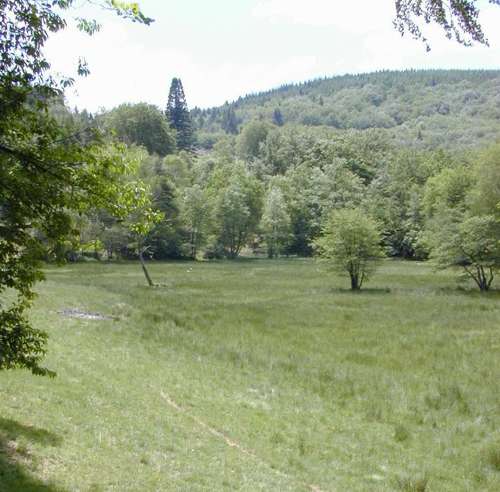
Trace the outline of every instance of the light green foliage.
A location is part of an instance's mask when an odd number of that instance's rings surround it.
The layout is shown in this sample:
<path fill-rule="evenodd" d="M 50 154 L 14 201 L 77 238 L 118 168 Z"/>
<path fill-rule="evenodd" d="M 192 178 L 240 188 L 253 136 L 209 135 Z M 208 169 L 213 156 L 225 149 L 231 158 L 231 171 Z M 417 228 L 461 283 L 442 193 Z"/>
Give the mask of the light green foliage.
<path fill-rule="evenodd" d="M 210 209 L 207 202 L 207 197 L 204 191 L 199 184 L 195 184 L 184 189 L 182 197 L 182 221 L 188 231 L 189 237 L 188 245 L 189 251 L 189 255 L 192 259 L 196 259 L 200 247 L 205 243 L 210 213 Z"/>
<path fill-rule="evenodd" d="M 256 158 L 259 154 L 268 134 L 270 128 L 269 124 L 262 121 L 255 120 L 247 124 L 243 129 L 237 140 L 237 144 L 238 154 L 240 158 L 248 160 Z"/>
<path fill-rule="evenodd" d="M 301 158 L 297 155 L 298 147 L 296 143 L 297 132 L 288 131 L 286 132 L 276 129 L 269 131 L 261 150 L 261 156 L 262 160 L 266 165 L 266 172 L 270 175 L 282 175 Z"/>
<path fill-rule="evenodd" d="M 226 164 L 230 164 L 235 161 L 236 157 L 236 142 L 235 137 L 231 136 L 225 136 L 216 142 L 213 149 L 214 151 L 213 153 L 216 158 L 217 162 Z"/>
<path fill-rule="evenodd" d="M 323 230 L 323 234 L 315 243 L 322 257 L 332 262 L 335 269 L 339 272 L 349 275 L 351 282 L 351 290 L 359 290 L 364 282 L 372 274 L 378 261 L 383 255 L 380 245 L 381 241 L 381 236 L 376 222 L 367 216 L 366 212 L 361 209 L 343 209 L 332 213 Z"/>
<path fill-rule="evenodd" d="M 168 156 L 164 159 L 162 168 L 159 172 L 160 174 L 164 173 L 165 175 L 170 177 L 172 181 L 177 187 L 182 188 L 190 185 L 192 176 L 191 171 L 193 163 L 192 157 L 186 151 L 182 151 L 175 155 Z"/>
<path fill-rule="evenodd" d="M 260 226 L 263 233 L 267 248 L 269 258 L 277 258 L 287 247 L 291 239 L 291 223 L 284 198 L 279 186 L 271 185 L 264 202 L 263 213 Z"/>
<path fill-rule="evenodd" d="M 347 160 L 334 157 L 331 162 L 329 155 L 324 161 L 315 165 L 310 162 L 305 162 L 294 167 L 287 172 L 282 182 L 282 186 L 289 210 L 294 236 L 291 246 L 292 252 L 304 255 L 310 254 L 310 243 L 319 235 L 322 225 L 332 210 L 347 207 L 353 207 L 361 204 L 364 188 L 362 179 L 349 170 Z"/>
<path fill-rule="evenodd" d="M 324 266 L 308 259 L 262 260 L 227 262 L 153 262 L 150 267 L 152 277 L 168 287 L 147 289 L 136 263 L 104 264 L 71 264 L 59 269 L 50 267 L 31 315 L 35 324 L 50 334 L 47 364 L 60 374 L 55 380 L 37 379 L 22 371 L 0 372 L 0 450 L 0 488 L 9 491 L 86 491 L 113 488 L 120 491 L 263 491 L 310 492 L 309 483 L 323 491 L 402 492 L 396 483 L 417 484 L 426 476 L 429 492 L 500 491 L 499 453 L 500 405 L 500 360 L 498 356 L 500 305 L 498 292 L 479 293 L 457 289 L 453 274 L 420 262 L 384 261 L 367 289 L 352 295 L 342 289 L 346 279 L 332 275 Z M 96 321 L 63 317 L 57 311 L 70 308 L 113 316 L 114 320 Z M 202 427 L 199 421 L 224 434 L 249 454 Z M 182 408 L 177 410 L 162 394 Z"/>
<path fill-rule="evenodd" d="M 427 217 L 432 217 L 439 214 L 448 209 L 454 209 L 464 211 L 467 204 L 466 199 L 474 183 L 474 177 L 469 166 L 459 166 L 454 168 L 445 168 L 438 174 L 430 178 L 426 184 L 423 197 L 423 209 Z"/>
<path fill-rule="evenodd" d="M 479 154 L 473 170 L 474 176 L 476 182 L 470 198 L 470 206 L 473 213 L 484 214 L 494 214 L 500 222 L 500 144 L 496 144 L 491 146 Z"/>
<path fill-rule="evenodd" d="M 221 167 L 213 174 L 209 189 L 209 195 L 213 208 L 213 232 L 215 241 L 222 247 L 226 256 L 230 258 L 236 258 L 256 230 L 260 220 L 262 211 L 262 186 L 257 179 L 247 172 L 241 164 L 236 164 L 232 170 L 232 174 L 228 173 L 228 167 Z"/>
<path fill-rule="evenodd" d="M 118 0 L 102 0 L 102 5 L 111 9 L 118 15 L 134 22 L 142 23 L 147 25 L 151 24 L 154 20 L 144 15 L 140 9 L 139 2 L 130 2 Z"/>
<path fill-rule="evenodd" d="M 424 207 L 428 217 L 427 228 L 424 240 L 431 248 L 431 256 L 440 268 L 461 267 L 466 275 L 473 279 L 482 292 L 490 289 L 495 273 L 500 267 L 500 226 L 498 204 L 500 200 L 500 173 L 499 146 L 497 145 L 475 156 L 476 162 L 474 166 L 445 169 L 427 182 L 424 198 Z"/>
<path fill-rule="evenodd" d="M 103 116 L 104 127 L 114 132 L 119 139 L 129 145 L 133 144 L 145 147 L 149 153 L 155 153 L 161 156 L 175 152 L 175 132 L 170 129 L 167 119 L 161 111 L 155 106 L 144 103 L 138 104 L 123 104 L 119 106 Z"/>
<path fill-rule="evenodd" d="M 500 225 L 496 217 L 492 215 L 476 216 L 459 216 L 449 213 L 436 220 L 431 231 L 431 237 L 430 241 L 433 247 L 431 256 L 441 268 L 456 267 L 462 267 L 467 275 L 473 279 L 481 291 L 486 291 L 490 289 L 495 273 L 500 267 Z"/>
<path fill-rule="evenodd" d="M 349 164 L 345 159 L 335 158 L 330 162 L 325 163 L 320 167 L 315 168 L 311 175 L 310 189 L 315 190 L 318 198 L 317 207 L 321 217 L 327 217 L 332 210 L 342 208 L 351 208 L 359 205 L 362 199 L 364 192 L 364 188 L 362 179 L 349 169 Z M 300 193 L 299 189 L 296 193 Z"/>

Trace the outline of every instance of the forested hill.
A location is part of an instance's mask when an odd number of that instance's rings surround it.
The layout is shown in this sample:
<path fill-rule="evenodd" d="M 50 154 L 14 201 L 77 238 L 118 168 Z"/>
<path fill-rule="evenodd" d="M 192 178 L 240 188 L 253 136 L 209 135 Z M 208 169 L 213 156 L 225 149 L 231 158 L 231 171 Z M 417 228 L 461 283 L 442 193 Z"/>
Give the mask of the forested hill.
<path fill-rule="evenodd" d="M 220 107 L 205 109 L 195 108 L 192 112 L 193 120 L 201 134 L 223 132 L 236 134 L 248 120 L 259 119 L 281 125 L 327 126 L 337 129 L 354 129 L 383 128 L 396 143 L 426 148 L 473 146 L 496 140 L 500 135 L 500 70 L 411 70 L 407 71 L 385 71 L 367 74 L 338 76 L 283 86 L 266 92 L 246 96 Z"/>

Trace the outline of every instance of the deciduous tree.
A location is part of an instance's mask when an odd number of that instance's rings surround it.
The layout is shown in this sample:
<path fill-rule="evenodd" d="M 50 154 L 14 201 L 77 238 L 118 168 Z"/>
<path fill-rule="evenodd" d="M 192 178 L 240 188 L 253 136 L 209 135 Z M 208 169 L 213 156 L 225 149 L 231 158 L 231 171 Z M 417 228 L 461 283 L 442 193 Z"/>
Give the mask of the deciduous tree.
<path fill-rule="evenodd" d="M 291 239 L 291 221 L 286 207 L 286 203 L 283 195 L 280 189 L 276 186 L 271 186 L 264 203 L 263 214 L 261 222 L 261 227 L 267 247 L 268 255 L 271 258 L 277 258 L 285 250 Z"/>
<path fill-rule="evenodd" d="M 40 263 L 54 245 L 62 243 L 74 234 L 70 213 L 81 213 L 94 206 L 107 208 L 117 217 L 125 217 L 139 202 L 148 212 L 147 194 L 138 182 L 123 179 L 135 168 L 137 163 L 129 158 L 119 145 L 107 144 L 96 138 L 82 143 L 68 127 L 60 124 L 48 111 L 49 98 L 61 94 L 62 89 L 72 81 L 65 79 L 56 82 L 48 73 L 49 63 L 43 55 L 43 47 L 48 35 L 64 28 L 66 24 L 57 9 L 67 9 L 73 5 L 73 0 L 0 0 L 0 114 L 0 245 L 0 294 L 9 291 L 14 295 L 7 298 L 3 297 L 0 306 L 0 369 L 27 368 L 35 374 L 54 374 L 40 365 L 46 350 L 47 335 L 31 325 L 26 313 L 34 298 L 33 284 L 43 278 Z M 103 0 L 100 4 L 127 18 L 147 24 L 152 21 L 141 13 L 136 3 Z M 91 34 L 98 28 L 94 22 L 80 19 L 79 28 Z M 80 74 L 89 71 L 82 61 L 79 67 Z"/>
<path fill-rule="evenodd" d="M 500 225 L 496 217 L 492 215 L 468 216 L 458 215 L 449 212 L 436 218 L 432 231 L 431 242 L 433 246 L 431 256 L 437 263 L 438 267 L 443 268 L 457 267 L 462 269 L 466 277 L 471 277 L 481 291 L 488 291 L 493 281 L 495 273 L 500 267 Z"/>
<path fill-rule="evenodd" d="M 153 105 L 142 103 L 137 104 L 122 104 L 105 115 L 104 120 L 105 127 L 115 132 L 117 137 L 126 144 L 132 144 L 143 146 L 149 153 L 153 153 L 163 156 L 174 152 L 176 145 L 176 137 L 175 132 L 170 129 L 168 122 L 164 114 Z"/>
<path fill-rule="evenodd" d="M 351 290 L 359 290 L 373 272 L 378 261 L 383 255 L 380 245 L 381 237 L 377 223 L 372 219 L 362 209 L 343 209 L 332 213 L 323 230 L 323 234 L 315 243 L 318 248 L 320 256 L 331 261 L 335 269 L 341 273 L 350 275 Z"/>

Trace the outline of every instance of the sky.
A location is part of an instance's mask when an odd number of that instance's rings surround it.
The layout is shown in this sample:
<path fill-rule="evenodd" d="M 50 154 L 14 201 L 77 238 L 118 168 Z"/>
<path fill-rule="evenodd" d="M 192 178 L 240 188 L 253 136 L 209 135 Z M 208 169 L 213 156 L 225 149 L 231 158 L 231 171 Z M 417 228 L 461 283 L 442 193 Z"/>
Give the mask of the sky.
<path fill-rule="evenodd" d="M 67 29 L 49 38 L 45 51 L 55 73 L 75 76 L 76 83 L 65 93 L 70 106 L 94 112 L 114 107 L 122 103 L 147 102 L 161 107 L 165 106 L 172 77 L 181 77 L 189 106 L 208 107 L 217 106 L 246 94 L 270 89 L 286 83 L 299 82 L 320 77 L 389 69 L 430 68 L 500 68 L 500 8 L 480 0 L 481 12 L 480 20 L 491 46 L 466 48 L 446 39 L 439 29 L 431 29 L 427 32 L 433 50 L 427 53 L 423 43 L 401 35 L 393 28 L 394 0 L 140 0 L 142 12 L 156 21 L 149 26 L 134 24 L 88 4 L 85 0 L 76 0 L 75 8 L 65 14 L 68 21 Z M 74 17 L 96 18 L 102 25 L 101 31 L 91 37 L 77 31 Z M 76 66 L 81 55 L 87 60 L 91 73 L 87 78 L 76 77 Z"/>

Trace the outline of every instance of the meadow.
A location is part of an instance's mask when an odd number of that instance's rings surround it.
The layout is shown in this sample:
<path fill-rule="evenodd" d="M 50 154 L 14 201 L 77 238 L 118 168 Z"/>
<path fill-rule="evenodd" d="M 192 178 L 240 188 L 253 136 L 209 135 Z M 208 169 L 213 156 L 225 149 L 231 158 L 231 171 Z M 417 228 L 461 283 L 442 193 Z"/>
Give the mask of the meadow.
<path fill-rule="evenodd" d="M 36 377 L 25 371 L 0 372 L 0 491 L 37 492 L 90 491 L 236 491 L 500 491 L 500 291 L 481 294 L 470 286 L 458 287 L 454 272 L 434 272 L 429 264 L 388 260 L 360 293 L 349 292 L 347 280 L 329 273 L 324 264 L 304 259 L 152 263 L 150 269 L 157 288 L 147 288 L 138 263 L 90 263 L 47 268 L 47 280 L 38 286 L 39 296 L 31 313 L 35 326 L 45 328 L 50 336 L 46 366 L 58 372 L 55 379 Z M 105 315 L 105 319 L 72 318 L 72 309 Z"/>

